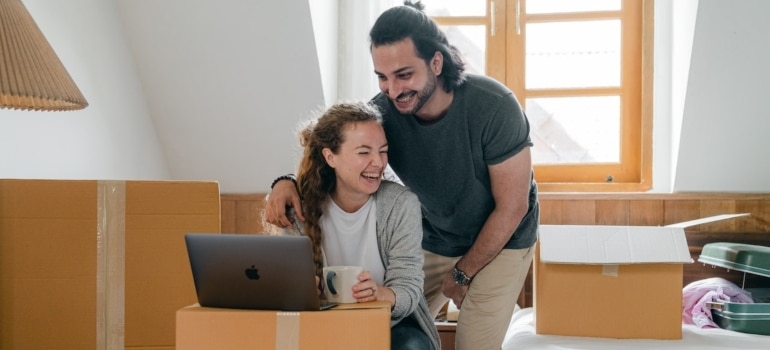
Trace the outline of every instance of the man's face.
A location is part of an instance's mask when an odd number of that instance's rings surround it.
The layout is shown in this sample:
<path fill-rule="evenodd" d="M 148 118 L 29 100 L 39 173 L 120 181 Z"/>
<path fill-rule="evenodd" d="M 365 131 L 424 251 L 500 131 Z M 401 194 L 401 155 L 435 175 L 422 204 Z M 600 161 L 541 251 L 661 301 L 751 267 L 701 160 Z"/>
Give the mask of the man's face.
<path fill-rule="evenodd" d="M 420 109 L 429 103 L 435 91 L 437 83 L 437 76 L 440 71 L 440 65 L 432 65 L 434 69 L 427 65 L 424 60 L 417 55 L 417 51 L 410 37 L 397 42 L 373 47 L 371 51 L 375 72 L 378 77 L 380 90 L 390 99 L 401 114 L 419 114 Z"/>

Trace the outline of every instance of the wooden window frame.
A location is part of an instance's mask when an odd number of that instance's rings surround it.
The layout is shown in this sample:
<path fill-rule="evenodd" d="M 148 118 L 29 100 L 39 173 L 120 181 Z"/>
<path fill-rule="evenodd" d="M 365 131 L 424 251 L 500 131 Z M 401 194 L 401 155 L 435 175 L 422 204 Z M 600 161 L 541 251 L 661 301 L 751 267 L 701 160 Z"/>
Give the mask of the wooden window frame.
<path fill-rule="evenodd" d="M 526 0 L 487 0 L 487 16 L 447 17 L 433 17 L 441 26 L 464 25 L 485 25 L 487 29 L 487 51 L 486 74 L 506 84 L 514 92 L 521 103 L 525 104 L 527 98 L 538 97 L 621 95 L 622 122 L 621 127 L 621 162 L 617 164 L 565 165 L 534 165 L 535 175 L 541 191 L 558 192 L 605 192 L 614 191 L 623 192 L 646 191 L 652 188 L 652 123 L 653 25 L 654 0 L 622 0 L 622 10 L 615 13 L 598 13 L 525 15 Z M 591 20 L 605 18 L 608 14 L 623 21 L 623 25 L 637 29 L 623 33 L 621 88 L 525 90 L 524 45 L 525 24 L 563 20 Z M 628 61 L 624 57 L 635 57 L 639 59 Z"/>

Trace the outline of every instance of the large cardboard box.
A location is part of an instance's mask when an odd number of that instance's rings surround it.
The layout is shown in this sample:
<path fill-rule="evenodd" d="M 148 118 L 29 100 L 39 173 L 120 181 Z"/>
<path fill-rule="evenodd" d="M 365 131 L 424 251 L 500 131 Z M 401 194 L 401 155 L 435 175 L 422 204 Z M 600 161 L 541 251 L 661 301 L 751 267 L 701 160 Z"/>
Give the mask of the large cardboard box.
<path fill-rule="evenodd" d="M 0 349 L 173 349 L 175 338 L 175 313 L 179 308 L 197 301 L 183 237 L 186 232 L 220 232 L 219 189 L 216 182 L 49 180 L 0 180 Z"/>
<path fill-rule="evenodd" d="M 309 349 L 316 350 L 375 349 L 390 350 L 390 308 L 388 302 L 372 302 L 360 304 L 341 304 L 333 309 L 322 311 L 292 312 L 212 308 L 201 307 L 196 304 L 180 309 L 177 313 L 176 338 L 177 350 L 199 350 L 222 349 L 234 350 L 277 349 L 286 350 Z"/>
<path fill-rule="evenodd" d="M 681 339 L 683 270 L 683 264 L 692 262 L 684 232 L 685 227 L 749 214 L 721 215 L 663 227 L 630 226 L 542 225 L 536 250 L 534 268 L 534 296 L 535 326 L 537 334 L 615 338 Z"/>

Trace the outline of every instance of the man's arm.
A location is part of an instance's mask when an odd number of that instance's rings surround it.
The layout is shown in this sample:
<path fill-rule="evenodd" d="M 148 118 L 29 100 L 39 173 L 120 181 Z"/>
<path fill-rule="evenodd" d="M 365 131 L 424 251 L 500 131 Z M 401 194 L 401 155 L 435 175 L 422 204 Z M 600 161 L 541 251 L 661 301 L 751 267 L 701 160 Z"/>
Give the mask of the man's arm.
<path fill-rule="evenodd" d="M 304 222 L 305 219 L 303 215 L 299 195 L 294 181 L 288 179 L 284 179 L 275 183 L 271 192 L 268 196 L 265 206 L 265 221 L 276 226 L 284 228 L 291 227 L 293 223 L 287 216 L 287 207 L 291 207 L 295 209 L 295 213 L 298 219 Z"/>
<path fill-rule="evenodd" d="M 472 247 L 458 262 L 456 267 L 471 278 L 499 254 L 514 232 L 527 212 L 532 169 L 530 148 L 526 147 L 519 153 L 499 164 L 488 166 L 489 170 L 492 192 L 495 202 L 495 209 L 491 212 Z M 444 294 L 452 299 L 459 308 L 468 286 L 461 286 L 456 284 L 449 274 L 444 279 L 443 288 Z"/>

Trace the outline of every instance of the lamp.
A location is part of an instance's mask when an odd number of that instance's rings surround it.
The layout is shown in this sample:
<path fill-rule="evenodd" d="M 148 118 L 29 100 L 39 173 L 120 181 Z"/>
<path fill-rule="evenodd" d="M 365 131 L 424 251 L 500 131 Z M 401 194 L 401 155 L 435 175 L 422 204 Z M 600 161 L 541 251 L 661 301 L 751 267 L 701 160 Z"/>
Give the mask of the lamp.
<path fill-rule="evenodd" d="M 48 42 L 20 0 L 0 0 L 0 108 L 53 111 L 84 109 L 88 104 Z"/>

